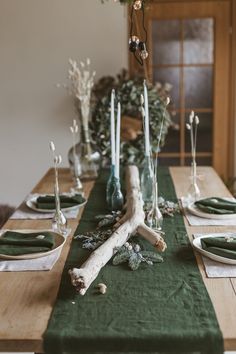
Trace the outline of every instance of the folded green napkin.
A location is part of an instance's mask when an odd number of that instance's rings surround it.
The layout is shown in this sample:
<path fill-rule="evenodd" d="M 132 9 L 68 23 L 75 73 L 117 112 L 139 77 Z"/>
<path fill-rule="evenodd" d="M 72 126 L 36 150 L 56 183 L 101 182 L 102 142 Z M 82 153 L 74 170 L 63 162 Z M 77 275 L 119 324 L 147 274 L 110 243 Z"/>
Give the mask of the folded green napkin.
<path fill-rule="evenodd" d="M 54 245 L 54 239 L 53 235 L 49 232 L 43 232 L 25 233 L 10 231 L 6 231 L 0 238 L 0 254 L 9 255 L 20 255 L 34 253 L 42 252 L 46 252 L 52 249 Z"/>
<path fill-rule="evenodd" d="M 76 194 L 73 196 L 60 195 L 60 202 L 61 208 L 67 208 L 75 206 L 83 203 L 85 200 L 82 196 L 81 194 Z M 41 196 L 37 198 L 36 203 L 36 207 L 39 209 L 55 209 L 55 196 L 51 195 L 47 195 L 45 196 Z"/>
<path fill-rule="evenodd" d="M 206 198 L 195 202 L 195 204 L 201 211 L 212 214 L 232 214 L 236 213 L 236 202 L 232 201 L 224 200 L 226 199 L 215 197 L 211 197 L 213 198 Z"/>
<path fill-rule="evenodd" d="M 224 236 L 226 237 L 220 236 L 222 237 L 211 237 L 201 238 L 201 244 L 203 249 L 211 253 L 218 255 L 222 257 L 233 259 L 236 259 L 236 238 L 235 238 L 228 236 Z"/>

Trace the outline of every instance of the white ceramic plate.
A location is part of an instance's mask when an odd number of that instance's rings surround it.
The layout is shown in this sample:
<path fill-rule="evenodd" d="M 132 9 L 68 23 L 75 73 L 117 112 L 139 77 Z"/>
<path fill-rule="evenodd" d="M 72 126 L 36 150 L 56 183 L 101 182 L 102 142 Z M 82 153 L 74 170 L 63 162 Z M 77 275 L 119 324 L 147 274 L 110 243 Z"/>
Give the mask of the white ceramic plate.
<path fill-rule="evenodd" d="M 36 195 L 38 196 L 33 196 L 29 199 L 26 202 L 27 207 L 37 212 L 44 213 L 54 213 L 55 211 L 55 209 L 40 209 L 36 207 L 36 202 L 39 195 Z M 83 203 L 70 207 L 64 208 L 60 208 L 65 211 L 69 211 L 72 210 L 77 209 L 83 206 L 87 203 L 87 201 L 84 197 L 85 201 Z M 40 195 L 41 196 L 46 196 L 44 195 Z M 48 194 L 46 195 L 50 195 L 52 194 Z M 66 195 L 65 193 L 64 195 Z"/>
<path fill-rule="evenodd" d="M 18 255 L 16 256 L 0 254 L 0 259 L 13 260 L 22 260 L 33 259 L 42 257 L 47 256 L 51 254 L 60 250 L 63 246 L 65 242 L 65 237 L 60 234 L 56 233 L 51 230 L 32 230 L 26 229 L 28 230 L 1 230 L 0 233 L 0 237 L 7 231 L 12 231 L 25 233 L 42 232 L 50 232 L 54 237 L 55 244 L 51 250 L 46 252 L 34 253 L 22 255 Z"/>
<path fill-rule="evenodd" d="M 219 256 L 202 249 L 201 243 L 201 239 L 203 238 L 212 237 L 216 237 L 226 236 L 226 234 L 222 233 L 223 234 L 217 233 L 217 235 L 211 234 L 213 235 L 206 235 L 198 237 L 193 240 L 193 244 L 194 248 L 198 251 L 204 256 L 209 258 L 215 261 L 227 264 L 236 265 L 236 260 L 223 257 Z M 228 236 L 236 238 L 236 234 L 232 234 L 227 233 L 227 237 Z"/>
<path fill-rule="evenodd" d="M 195 203 L 193 203 L 188 206 L 187 205 L 187 210 L 192 214 L 196 216 L 209 219 L 222 220 L 227 220 L 236 218 L 236 214 L 214 214 L 206 213 L 197 208 L 198 207 L 193 204 Z"/>

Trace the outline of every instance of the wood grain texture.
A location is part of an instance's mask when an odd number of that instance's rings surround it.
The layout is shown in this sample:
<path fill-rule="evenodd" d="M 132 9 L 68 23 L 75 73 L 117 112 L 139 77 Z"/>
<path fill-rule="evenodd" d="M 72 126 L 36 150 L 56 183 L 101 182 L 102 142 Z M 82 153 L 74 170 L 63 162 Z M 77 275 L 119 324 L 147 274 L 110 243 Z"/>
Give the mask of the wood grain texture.
<path fill-rule="evenodd" d="M 45 331 L 56 297 L 60 283 L 61 276 L 65 261 L 67 256 L 74 231 L 76 229 L 82 210 L 77 219 L 72 219 L 68 220 L 69 227 L 73 230 L 68 238 L 62 251 L 61 256 L 51 271 L 29 272 L 0 272 L 0 351 L 10 351 L 43 352 L 42 336 Z M 51 220 L 10 220 L 5 224 L 4 228 L 15 229 L 46 229 L 51 227 Z M 51 169 L 38 184 L 32 192 L 45 193 L 53 192 L 53 170 Z M 68 192 L 72 185 L 71 176 L 68 169 L 59 169 L 59 178 L 61 192 Z M 93 185 L 93 182 L 88 182 L 84 186 L 87 197 Z"/>
<path fill-rule="evenodd" d="M 73 229 L 64 247 L 60 258 L 54 267 L 50 272 L 0 272 L 0 351 L 23 352 L 43 352 L 43 344 L 42 337 L 47 325 L 56 297 L 60 283 L 61 276 L 63 268 L 68 252 L 73 232 L 77 226 L 78 220 L 69 220 L 69 226 Z M 206 286 L 215 308 L 217 317 L 225 340 L 225 350 L 236 350 L 236 280 L 232 279 L 210 279 L 206 278 L 202 262 L 201 257 L 197 256 L 197 261 Z M 204 180 L 200 181 L 200 186 L 203 196 L 230 196 L 229 192 L 213 169 L 209 167 L 203 167 L 198 170 L 200 174 L 204 175 Z M 189 183 L 189 175 L 190 171 L 188 167 L 172 167 L 171 171 L 178 197 L 182 196 L 186 194 L 186 187 Z M 50 220 L 9 220 L 4 228 L 17 229 L 33 228 L 37 230 L 50 227 Z M 49 171 L 34 189 L 33 192 L 51 192 L 53 187 L 53 170 Z M 186 222 L 186 227 L 190 237 L 194 232 L 207 232 L 236 231 L 236 227 L 190 227 Z M 61 188 L 63 192 L 69 191 L 71 184 L 71 177 L 68 169 L 60 169 L 59 175 Z M 88 182 L 84 184 L 86 195 L 88 195 L 93 185 L 93 182 Z"/>
<path fill-rule="evenodd" d="M 203 278 L 204 282 L 214 306 L 216 314 L 224 339 L 225 350 L 236 350 L 236 345 L 236 281 L 233 279 L 235 288 L 234 290 L 231 278 L 207 278 L 205 272 L 201 257 L 195 252 L 198 265 Z M 198 173 L 202 176 L 202 180 L 199 183 L 202 197 L 216 196 L 227 197 L 232 196 L 212 167 L 198 167 Z M 190 167 L 172 167 L 170 170 L 175 185 L 177 196 L 180 197 L 186 195 L 187 189 L 189 185 Z M 220 232 L 229 231 L 236 232 L 236 226 L 189 226 L 189 225 L 185 218 L 185 225 L 191 241 L 192 241 L 192 234 L 197 233 Z"/>

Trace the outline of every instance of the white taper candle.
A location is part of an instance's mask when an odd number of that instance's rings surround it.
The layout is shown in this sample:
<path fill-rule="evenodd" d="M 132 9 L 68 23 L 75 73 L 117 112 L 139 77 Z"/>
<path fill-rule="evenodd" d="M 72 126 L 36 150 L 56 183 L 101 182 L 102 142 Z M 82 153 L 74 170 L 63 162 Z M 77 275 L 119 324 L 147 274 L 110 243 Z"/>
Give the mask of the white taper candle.
<path fill-rule="evenodd" d="M 119 178 L 120 168 L 120 135 L 121 117 L 121 106 L 119 101 L 118 103 L 117 112 L 117 116 L 116 133 L 116 155 L 115 172 L 115 177 L 118 178 Z"/>
<path fill-rule="evenodd" d="M 115 90 L 113 89 L 111 93 L 111 109 L 110 120 L 110 124 L 111 142 L 111 162 L 114 167 L 115 165 L 115 117 L 114 106 L 115 94 Z"/>
<path fill-rule="evenodd" d="M 149 156 L 150 154 L 150 144 L 149 127 L 149 114 L 148 99 L 148 95 L 146 83 L 146 81 L 145 79 L 143 84 L 144 88 L 144 100 L 145 118 L 145 133 L 144 131 L 145 137 L 145 156 Z"/>

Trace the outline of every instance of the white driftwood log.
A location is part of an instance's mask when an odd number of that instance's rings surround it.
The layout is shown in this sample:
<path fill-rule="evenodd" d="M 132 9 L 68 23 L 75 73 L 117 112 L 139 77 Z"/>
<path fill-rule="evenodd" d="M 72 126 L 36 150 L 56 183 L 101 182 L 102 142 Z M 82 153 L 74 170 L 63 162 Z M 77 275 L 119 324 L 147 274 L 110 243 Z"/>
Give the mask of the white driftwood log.
<path fill-rule="evenodd" d="M 91 284 L 97 277 L 102 267 L 106 265 L 106 264 L 117 251 L 121 247 L 127 242 L 130 236 L 138 232 L 138 234 L 142 236 L 150 242 L 158 250 L 163 252 L 166 248 L 166 244 L 161 235 L 155 232 L 144 224 L 145 214 L 143 210 L 143 202 L 141 193 L 138 168 L 135 166 L 128 166 L 126 170 L 126 212 L 116 225 L 117 228 L 108 240 L 107 240 L 90 255 L 88 259 L 84 262 L 80 268 L 75 268 L 69 271 L 71 278 L 72 284 L 81 295 L 84 295 Z"/>

